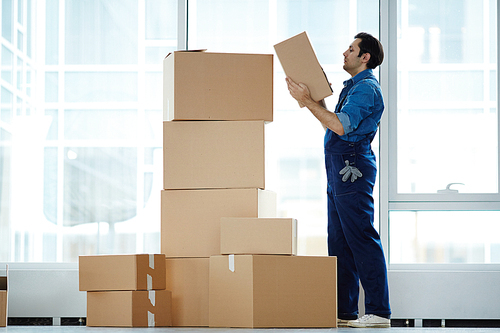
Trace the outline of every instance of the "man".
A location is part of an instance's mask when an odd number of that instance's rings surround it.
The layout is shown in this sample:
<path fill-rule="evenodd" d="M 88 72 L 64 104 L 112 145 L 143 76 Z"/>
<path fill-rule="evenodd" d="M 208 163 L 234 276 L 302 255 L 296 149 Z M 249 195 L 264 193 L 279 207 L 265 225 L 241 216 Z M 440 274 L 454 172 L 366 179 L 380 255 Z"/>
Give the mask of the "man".
<path fill-rule="evenodd" d="M 311 99 L 307 86 L 287 78 L 287 83 L 291 96 L 308 109 L 325 126 L 325 160 L 328 183 L 328 250 L 330 256 L 338 256 L 338 308 L 339 326 L 362 327 L 390 327 L 390 311 L 386 263 L 379 235 L 373 225 L 374 215 L 373 189 L 376 177 L 376 160 L 370 145 L 377 131 L 384 107 L 380 85 L 373 74 L 373 69 L 382 63 L 384 55 L 382 46 L 376 38 L 367 33 L 359 33 L 344 54 L 344 70 L 350 74 L 351 78 L 345 81 L 334 112 L 327 110 L 323 100 L 318 102 Z M 365 315 L 358 320 L 359 280 L 365 292 Z"/>

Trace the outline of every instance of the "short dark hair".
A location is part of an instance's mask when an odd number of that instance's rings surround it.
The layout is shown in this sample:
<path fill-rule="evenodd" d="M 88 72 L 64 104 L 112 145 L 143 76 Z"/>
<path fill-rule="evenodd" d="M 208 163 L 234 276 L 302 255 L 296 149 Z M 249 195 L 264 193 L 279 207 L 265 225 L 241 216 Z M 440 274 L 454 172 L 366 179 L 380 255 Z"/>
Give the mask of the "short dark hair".
<path fill-rule="evenodd" d="M 360 51 L 358 57 L 361 57 L 363 54 L 368 53 L 370 54 L 370 59 L 367 64 L 367 67 L 373 69 L 382 64 L 384 58 L 384 54 L 383 47 L 379 40 L 368 33 L 364 32 L 360 32 L 354 37 L 361 39 L 359 45 Z"/>

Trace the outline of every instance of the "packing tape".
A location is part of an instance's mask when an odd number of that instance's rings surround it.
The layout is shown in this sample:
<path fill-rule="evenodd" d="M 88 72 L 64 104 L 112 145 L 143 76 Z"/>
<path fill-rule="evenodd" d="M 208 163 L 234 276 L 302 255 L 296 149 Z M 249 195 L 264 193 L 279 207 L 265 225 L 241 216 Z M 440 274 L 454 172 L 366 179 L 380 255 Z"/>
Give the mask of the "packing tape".
<path fill-rule="evenodd" d="M 153 280 L 151 275 L 149 274 L 147 274 L 147 290 L 152 290 L 153 288 Z"/>
<path fill-rule="evenodd" d="M 149 310 L 148 312 L 148 327 L 155 327 L 155 314 L 150 312 Z"/>
<path fill-rule="evenodd" d="M 234 254 L 230 254 L 229 257 L 229 269 L 231 272 L 235 272 L 235 271 Z"/>
<path fill-rule="evenodd" d="M 154 254 L 149 254 L 149 267 L 154 270 Z"/>
<path fill-rule="evenodd" d="M 154 290 L 150 290 L 148 293 L 148 297 L 153 307 L 155 306 L 155 292 Z"/>

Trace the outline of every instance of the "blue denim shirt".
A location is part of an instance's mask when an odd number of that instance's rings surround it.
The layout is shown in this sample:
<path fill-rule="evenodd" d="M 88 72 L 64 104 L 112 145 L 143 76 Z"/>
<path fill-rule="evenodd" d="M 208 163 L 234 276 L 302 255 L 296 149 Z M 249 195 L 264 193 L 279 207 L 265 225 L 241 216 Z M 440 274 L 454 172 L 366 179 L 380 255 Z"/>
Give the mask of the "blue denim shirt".
<path fill-rule="evenodd" d="M 336 136 L 342 140 L 350 142 L 357 142 L 367 137 L 375 135 L 384 109 L 384 105 L 382 93 L 379 83 L 373 73 L 373 69 L 366 69 L 348 80 L 344 81 L 344 87 L 340 93 L 339 100 L 335 108 L 335 112 L 343 126 L 344 131 L 344 135 L 339 136 L 328 128 L 325 135 L 325 149 L 328 149 L 328 143 L 332 136 Z"/>

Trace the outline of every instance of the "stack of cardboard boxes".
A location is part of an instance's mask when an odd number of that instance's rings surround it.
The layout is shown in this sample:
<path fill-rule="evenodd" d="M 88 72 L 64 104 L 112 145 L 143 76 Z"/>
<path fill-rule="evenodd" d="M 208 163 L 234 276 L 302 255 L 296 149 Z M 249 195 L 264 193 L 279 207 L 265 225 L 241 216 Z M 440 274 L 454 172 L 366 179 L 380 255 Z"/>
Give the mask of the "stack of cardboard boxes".
<path fill-rule="evenodd" d="M 173 326 L 250 327 L 336 327 L 336 257 L 296 257 L 296 220 L 276 218 L 276 194 L 265 190 L 264 154 L 264 125 L 273 118 L 273 55 L 216 53 L 180 51 L 168 55 L 164 61 L 164 189 L 162 193 L 162 211 L 161 248 L 167 259 L 167 289 L 172 290 L 173 306 Z"/>
<path fill-rule="evenodd" d="M 160 327 L 172 325 L 171 309 L 172 303 L 171 291 L 165 290 L 165 256 L 158 254 L 138 254 L 136 255 L 113 255 L 79 256 L 79 286 L 81 291 L 87 291 L 87 326 L 114 326 L 137 327 Z"/>
<path fill-rule="evenodd" d="M 155 326 L 244 327 L 337 327 L 336 257 L 297 257 L 297 220 L 289 218 L 276 218 L 276 194 L 265 189 L 264 135 L 265 123 L 273 121 L 273 55 L 213 53 L 201 51 L 177 51 L 164 58 L 164 120 L 163 124 L 164 182 L 161 197 L 161 255 L 80 256 L 80 290 L 87 291 L 87 326 Z"/>
<path fill-rule="evenodd" d="M 273 120 L 273 55 L 242 54 L 179 51 L 169 54 L 164 60 L 164 185 L 161 197 L 161 251 L 166 255 L 167 279 L 167 289 L 172 290 L 173 300 L 173 326 L 209 326 L 209 258 L 220 253 L 220 221 L 222 217 L 276 217 L 276 194 L 265 190 L 264 139 L 264 124 Z"/>

